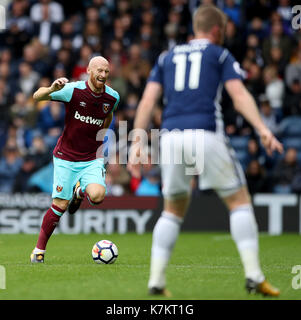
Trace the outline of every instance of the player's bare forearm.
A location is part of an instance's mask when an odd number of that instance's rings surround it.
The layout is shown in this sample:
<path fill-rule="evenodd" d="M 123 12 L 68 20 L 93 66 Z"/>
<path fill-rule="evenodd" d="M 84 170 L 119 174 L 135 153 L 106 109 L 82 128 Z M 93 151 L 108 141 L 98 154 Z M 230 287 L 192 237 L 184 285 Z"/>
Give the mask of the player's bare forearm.
<path fill-rule="evenodd" d="M 267 128 L 262 120 L 255 101 L 252 96 L 245 87 L 240 80 L 231 80 L 226 82 L 226 88 L 228 92 L 232 99 L 235 108 L 254 128 L 259 133 Z"/>
<path fill-rule="evenodd" d="M 33 99 L 37 101 L 47 100 L 51 100 L 50 94 L 56 91 L 58 91 L 62 89 L 69 80 L 65 78 L 60 78 L 56 80 L 55 80 L 50 87 L 42 87 L 37 90 L 33 95 Z"/>
<path fill-rule="evenodd" d="M 272 155 L 273 151 L 283 152 L 283 147 L 281 143 L 275 138 L 271 131 L 267 128 L 262 119 L 258 110 L 255 100 L 249 92 L 245 87 L 241 81 L 236 79 L 237 80 L 230 80 L 225 83 L 225 86 L 228 92 L 232 99 L 235 108 L 254 128 L 258 133 L 260 137 L 262 143 L 266 150 L 268 155 Z"/>
<path fill-rule="evenodd" d="M 33 95 L 33 99 L 37 101 L 49 100 L 51 99 L 50 94 L 55 91 L 50 88 L 52 87 L 40 87 Z"/>
<path fill-rule="evenodd" d="M 139 129 L 146 130 L 151 119 L 152 113 L 159 97 L 162 93 L 162 87 L 160 83 L 154 82 L 149 82 L 146 86 L 141 100 L 138 106 L 136 115 L 134 123 L 134 129 Z M 132 146 L 130 150 L 130 153 L 127 167 L 133 176 L 139 179 L 141 178 L 140 163 L 136 163 L 135 159 L 140 156 L 141 149 L 139 143 L 134 146 L 138 136 L 138 131 L 134 130 L 132 141 Z"/>

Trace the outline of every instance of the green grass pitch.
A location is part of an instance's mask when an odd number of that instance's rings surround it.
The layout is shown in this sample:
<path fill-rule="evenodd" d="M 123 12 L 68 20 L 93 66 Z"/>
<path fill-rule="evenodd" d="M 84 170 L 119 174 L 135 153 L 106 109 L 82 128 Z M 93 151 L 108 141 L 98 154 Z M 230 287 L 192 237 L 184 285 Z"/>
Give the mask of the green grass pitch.
<path fill-rule="evenodd" d="M 109 235 L 90 234 L 86 235 L 53 235 L 48 245 L 45 263 L 32 265 L 29 261 L 29 256 L 33 247 L 36 243 L 37 235 L 0 235 L 0 265 L 4 265 L 6 272 L 6 290 L 0 290 L 0 299 L 89 299 L 120 300 L 153 299 L 147 295 L 147 283 L 149 271 L 149 262 L 151 243 L 151 233 L 140 235 L 129 233 L 124 235 L 115 234 Z M 175 248 L 167 273 L 168 288 L 174 296 L 168 299 L 190 299 L 197 300 L 216 299 L 220 300 L 235 299 L 268 299 L 257 295 L 249 296 L 244 289 L 244 279 L 242 267 L 234 244 L 229 234 L 225 233 L 181 233 Z M 271 236 L 260 234 L 260 254 L 262 266 L 266 276 L 273 284 L 281 289 L 280 299 L 301 299 L 301 289 L 295 291 L 292 287 L 292 266 L 301 264 L 299 250 L 301 237 L 297 234 L 286 234 L 279 236 Z M 116 243 L 119 249 L 119 256 L 114 265 L 96 265 L 92 259 L 91 252 L 93 244 L 102 239 L 109 239 Z"/>

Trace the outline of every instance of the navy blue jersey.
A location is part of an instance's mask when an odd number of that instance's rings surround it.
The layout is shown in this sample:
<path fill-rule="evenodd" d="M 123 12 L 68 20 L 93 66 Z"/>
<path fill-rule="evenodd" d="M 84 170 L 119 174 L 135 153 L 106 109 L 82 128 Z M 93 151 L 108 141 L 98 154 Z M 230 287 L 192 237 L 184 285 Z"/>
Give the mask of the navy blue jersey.
<path fill-rule="evenodd" d="M 223 122 L 221 108 L 219 103 L 223 86 L 226 81 L 232 79 L 242 79 L 242 71 L 238 63 L 226 48 L 210 43 L 208 39 L 195 39 L 184 45 L 180 45 L 176 46 L 171 50 L 160 55 L 149 77 L 148 81 L 158 82 L 163 86 L 165 107 L 163 112 L 162 127 L 171 130 L 176 128 L 181 130 L 188 129 L 202 129 L 213 131 L 223 132 Z"/>

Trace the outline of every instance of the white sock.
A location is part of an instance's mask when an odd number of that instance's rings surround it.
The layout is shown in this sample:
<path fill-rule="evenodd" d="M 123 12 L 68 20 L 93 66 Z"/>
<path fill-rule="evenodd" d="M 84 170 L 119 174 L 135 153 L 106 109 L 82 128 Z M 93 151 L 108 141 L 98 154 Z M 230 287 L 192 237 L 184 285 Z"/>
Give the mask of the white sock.
<path fill-rule="evenodd" d="M 240 255 L 243 266 L 244 267 L 245 277 L 253 280 L 257 282 L 261 282 L 264 280 L 264 276 L 260 267 L 258 252 L 258 236 L 257 225 L 253 211 L 252 205 L 243 205 L 235 209 L 230 212 L 230 229 L 232 237 L 235 242 Z"/>
<path fill-rule="evenodd" d="M 42 250 L 37 248 L 36 246 L 33 251 L 33 254 L 44 253 L 46 252 L 46 250 Z"/>
<path fill-rule="evenodd" d="M 166 283 L 165 275 L 165 271 L 169 261 L 170 257 L 178 236 L 183 219 L 178 217 L 173 214 L 166 211 L 163 211 L 161 216 L 158 220 L 154 228 L 153 235 L 151 255 L 151 262 L 150 277 L 148 285 L 149 288 L 156 287 L 160 289 L 165 287 Z"/>
<path fill-rule="evenodd" d="M 81 191 L 81 187 L 78 187 L 76 191 L 77 200 L 78 199 L 82 199 L 82 198 L 79 192 Z"/>

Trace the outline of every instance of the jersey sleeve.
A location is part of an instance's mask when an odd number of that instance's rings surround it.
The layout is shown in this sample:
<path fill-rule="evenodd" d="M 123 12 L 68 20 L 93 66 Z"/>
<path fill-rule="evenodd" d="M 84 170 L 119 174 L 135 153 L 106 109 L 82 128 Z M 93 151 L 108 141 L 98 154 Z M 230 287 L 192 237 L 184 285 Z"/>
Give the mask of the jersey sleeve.
<path fill-rule="evenodd" d="M 224 83 L 228 80 L 234 79 L 238 79 L 243 80 L 244 76 L 244 72 L 240 67 L 240 65 L 235 59 L 230 52 L 226 49 L 225 49 L 221 55 L 219 60 L 222 65 L 222 74 L 221 79 L 222 77 L 222 82 Z"/>
<path fill-rule="evenodd" d="M 115 112 L 118 106 L 120 101 L 120 97 L 118 93 L 115 91 L 116 93 L 116 97 L 115 95 L 116 101 L 111 112 L 113 112 L 111 113 Z"/>
<path fill-rule="evenodd" d="M 50 96 L 52 101 L 69 102 L 70 102 L 73 92 L 75 86 L 74 83 L 67 83 L 62 89 L 51 93 Z"/>
<path fill-rule="evenodd" d="M 149 78 L 148 77 L 148 82 L 157 82 L 163 85 L 163 67 L 164 59 L 166 55 L 166 52 L 163 52 L 159 57 L 156 62 L 152 70 L 151 70 Z"/>

